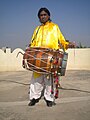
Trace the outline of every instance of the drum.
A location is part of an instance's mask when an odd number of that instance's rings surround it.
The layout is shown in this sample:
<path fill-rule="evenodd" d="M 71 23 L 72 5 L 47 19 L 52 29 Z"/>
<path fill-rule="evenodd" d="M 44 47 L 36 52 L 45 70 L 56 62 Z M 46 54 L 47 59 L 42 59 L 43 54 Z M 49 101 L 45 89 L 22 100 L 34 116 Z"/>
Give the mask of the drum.
<path fill-rule="evenodd" d="M 60 61 L 61 64 L 58 69 L 58 75 L 62 76 L 66 76 L 65 75 L 67 64 L 68 57 L 68 53 L 64 52 L 63 57 L 61 63 Z"/>
<path fill-rule="evenodd" d="M 54 55 L 55 57 L 55 53 L 52 49 L 44 48 L 36 47 L 33 47 L 26 49 L 25 53 L 23 57 L 23 67 L 25 67 L 32 71 L 34 71 L 40 73 L 50 73 L 51 69 L 51 60 Z"/>
<path fill-rule="evenodd" d="M 26 50 L 23 56 L 23 67 L 29 70 L 39 73 L 45 74 L 49 74 L 49 73 L 57 71 L 57 72 L 61 74 L 61 71 L 62 73 L 65 69 L 65 64 L 67 64 L 63 61 L 65 61 L 64 53 L 62 51 L 49 49 L 47 48 L 35 47 L 31 47 L 27 49 Z M 64 75 L 63 73 L 62 75 Z"/>

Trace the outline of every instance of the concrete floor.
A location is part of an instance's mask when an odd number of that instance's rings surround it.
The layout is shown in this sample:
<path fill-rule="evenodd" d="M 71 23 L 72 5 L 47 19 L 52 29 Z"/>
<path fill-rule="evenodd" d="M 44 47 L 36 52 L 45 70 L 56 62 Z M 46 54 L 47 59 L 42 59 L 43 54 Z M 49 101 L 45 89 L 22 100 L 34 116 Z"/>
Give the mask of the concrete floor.
<path fill-rule="evenodd" d="M 31 107 L 28 106 L 29 100 L 28 94 L 29 88 L 29 84 L 31 77 L 32 72 L 28 71 L 10 72 L 0 72 L 0 120 L 90 120 L 90 71 L 78 70 L 80 71 L 66 71 L 66 75 L 62 77 L 60 83 L 62 87 L 63 88 L 59 90 L 59 97 L 56 101 L 56 105 L 52 107 L 48 108 L 42 96 L 42 98 L 39 103 L 38 102 L 35 106 Z"/>

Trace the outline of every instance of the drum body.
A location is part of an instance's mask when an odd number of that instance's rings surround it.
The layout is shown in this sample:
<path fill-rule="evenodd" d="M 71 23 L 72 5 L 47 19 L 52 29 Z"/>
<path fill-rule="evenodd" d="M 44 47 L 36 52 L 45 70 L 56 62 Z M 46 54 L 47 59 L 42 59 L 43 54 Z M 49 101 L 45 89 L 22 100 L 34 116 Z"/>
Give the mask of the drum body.
<path fill-rule="evenodd" d="M 26 49 L 25 53 L 23 57 L 23 65 L 25 66 L 26 65 L 29 69 L 30 70 L 35 71 L 39 73 L 39 72 L 41 73 L 45 72 L 43 73 L 49 73 L 51 70 L 51 59 L 54 55 L 55 57 L 55 52 L 52 52 L 54 51 L 47 48 L 33 47 Z"/>
<path fill-rule="evenodd" d="M 48 74 L 52 72 L 56 72 L 55 71 L 61 74 L 61 72 L 63 76 L 65 73 L 66 65 L 65 67 L 66 63 L 64 62 L 68 62 L 66 60 L 65 54 L 64 56 L 63 52 L 59 51 L 46 48 L 34 47 L 33 47 L 26 49 L 26 50 L 23 56 L 23 67 L 28 69 L 29 70 L 44 74 Z"/>

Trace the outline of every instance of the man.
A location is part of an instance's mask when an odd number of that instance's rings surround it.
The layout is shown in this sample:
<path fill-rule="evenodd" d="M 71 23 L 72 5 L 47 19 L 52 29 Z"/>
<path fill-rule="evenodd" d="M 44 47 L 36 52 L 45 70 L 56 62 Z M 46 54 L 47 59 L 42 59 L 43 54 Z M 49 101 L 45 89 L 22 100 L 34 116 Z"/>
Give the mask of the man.
<path fill-rule="evenodd" d="M 57 43 L 60 43 L 62 47 L 63 47 L 65 51 L 70 45 L 69 43 L 65 41 L 65 39 L 60 30 L 57 24 L 53 23 L 50 18 L 50 13 L 48 9 L 46 8 L 41 8 L 38 12 L 38 17 L 40 21 L 41 25 L 37 27 L 36 28 L 32 36 L 31 44 L 30 42 L 31 47 L 42 47 L 49 48 L 57 50 L 59 48 L 60 48 L 59 44 Z M 30 93 L 29 95 L 30 99 L 30 103 L 27 105 L 31 106 L 35 105 L 40 100 L 42 91 L 45 85 L 44 94 L 44 98 L 48 107 L 51 107 L 53 104 L 53 98 L 51 94 L 51 84 L 49 79 L 44 75 L 33 72 L 33 73 L 30 86 Z"/>

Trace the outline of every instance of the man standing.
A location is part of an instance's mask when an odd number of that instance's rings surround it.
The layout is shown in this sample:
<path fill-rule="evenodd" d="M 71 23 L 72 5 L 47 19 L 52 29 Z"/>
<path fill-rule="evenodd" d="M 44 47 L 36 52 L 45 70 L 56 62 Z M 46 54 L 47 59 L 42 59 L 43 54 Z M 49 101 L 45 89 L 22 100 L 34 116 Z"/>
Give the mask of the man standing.
<path fill-rule="evenodd" d="M 50 18 L 50 13 L 48 9 L 46 8 L 40 8 L 38 12 L 38 17 L 40 21 L 41 25 L 35 28 L 34 33 L 33 32 L 31 43 L 30 42 L 31 47 L 42 47 L 47 48 L 54 49 L 56 50 L 60 48 L 59 43 L 60 41 L 60 43 L 64 49 L 65 51 L 69 46 L 70 48 L 70 44 L 69 43 L 65 41 L 65 39 L 60 30 L 57 24 L 53 23 Z M 46 76 L 35 72 L 34 71 L 31 79 L 30 88 L 30 93 L 29 95 L 30 99 L 30 103 L 27 105 L 31 106 L 35 105 L 40 100 L 42 91 L 44 86 L 45 86 L 44 93 L 44 98 L 48 107 L 51 107 L 53 104 L 53 97 L 51 95 L 51 85 L 50 80 L 45 77 Z"/>

